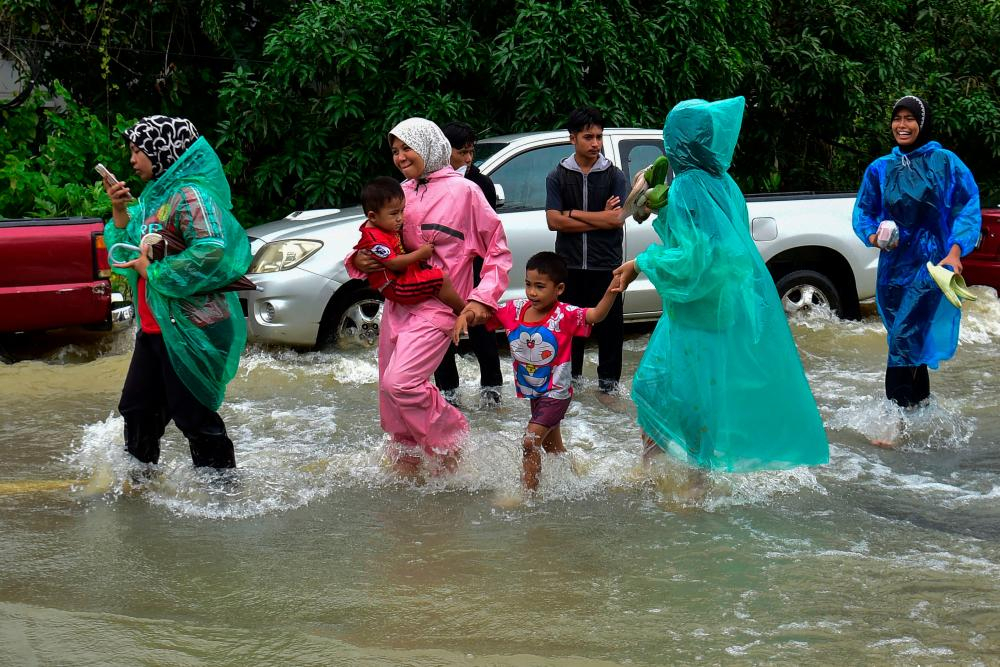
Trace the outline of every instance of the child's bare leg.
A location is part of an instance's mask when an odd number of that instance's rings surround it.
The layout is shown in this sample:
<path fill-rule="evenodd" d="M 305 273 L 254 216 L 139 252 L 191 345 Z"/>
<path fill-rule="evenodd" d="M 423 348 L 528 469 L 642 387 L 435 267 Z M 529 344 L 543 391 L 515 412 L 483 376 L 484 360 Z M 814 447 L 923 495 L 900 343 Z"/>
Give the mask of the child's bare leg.
<path fill-rule="evenodd" d="M 458 468 L 460 458 L 460 454 L 457 450 L 440 456 L 441 464 L 447 472 L 454 474 Z"/>
<path fill-rule="evenodd" d="M 443 282 L 437 296 L 440 300 L 453 309 L 454 313 L 458 314 L 466 307 L 466 302 L 456 291 L 448 275 L 446 273 L 443 277 Z"/>
<path fill-rule="evenodd" d="M 523 440 L 523 482 L 526 489 L 533 490 L 537 489 L 539 475 L 541 467 L 541 451 L 551 429 L 545 426 L 531 422 L 529 422 Z"/>
<path fill-rule="evenodd" d="M 548 434 L 542 441 L 542 446 L 546 453 L 555 454 L 565 453 L 566 450 L 562 439 L 560 426 L 558 425 L 551 428 Z"/>

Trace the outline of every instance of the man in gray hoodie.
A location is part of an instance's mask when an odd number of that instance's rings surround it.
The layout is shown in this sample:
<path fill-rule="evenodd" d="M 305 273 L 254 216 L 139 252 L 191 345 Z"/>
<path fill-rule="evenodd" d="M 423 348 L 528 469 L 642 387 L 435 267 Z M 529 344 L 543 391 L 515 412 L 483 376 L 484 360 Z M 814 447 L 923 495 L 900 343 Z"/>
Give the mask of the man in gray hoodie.
<path fill-rule="evenodd" d="M 554 251 L 567 261 L 569 275 L 561 301 L 583 307 L 594 307 L 604 294 L 613 277 L 613 270 L 623 263 L 623 225 L 619 213 L 628 191 L 625 175 L 602 154 L 604 119 L 595 108 L 579 108 L 570 114 L 567 126 L 575 154 L 563 159 L 546 178 L 546 217 L 549 229 L 557 232 Z M 618 295 L 606 319 L 594 327 L 592 335 L 598 339 L 599 360 L 597 372 L 600 391 L 608 394 L 617 390 L 622 368 L 623 318 L 622 296 Z M 575 380 L 582 375 L 585 340 L 575 337 L 572 352 L 572 374 Z"/>

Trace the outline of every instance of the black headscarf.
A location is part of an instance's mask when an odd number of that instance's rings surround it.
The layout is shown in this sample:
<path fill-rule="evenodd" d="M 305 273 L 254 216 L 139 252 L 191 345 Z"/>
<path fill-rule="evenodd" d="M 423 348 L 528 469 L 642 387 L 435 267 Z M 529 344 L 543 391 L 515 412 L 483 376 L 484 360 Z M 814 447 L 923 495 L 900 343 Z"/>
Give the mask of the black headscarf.
<path fill-rule="evenodd" d="M 895 117 L 896 113 L 901 109 L 905 109 L 911 112 L 917 120 L 919 131 L 915 141 L 907 147 L 899 146 L 900 151 L 907 153 L 925 144 L 931 140 L 931 116 L 929 108 L 926 102 L 920 98 L 912 95 L 908 95 L 899 99 L 893 106 L 891 117 Z"/>
<path fill-rule="evenodd" d="M 154 179 L 163 174 L 195 141 L 200 136 L 194 125 L 188 119 L 155 115 L 141 118 L 139 122 L 124 132 L 125 137 L 148 157 L 152 165 L 152 175 Z"/>

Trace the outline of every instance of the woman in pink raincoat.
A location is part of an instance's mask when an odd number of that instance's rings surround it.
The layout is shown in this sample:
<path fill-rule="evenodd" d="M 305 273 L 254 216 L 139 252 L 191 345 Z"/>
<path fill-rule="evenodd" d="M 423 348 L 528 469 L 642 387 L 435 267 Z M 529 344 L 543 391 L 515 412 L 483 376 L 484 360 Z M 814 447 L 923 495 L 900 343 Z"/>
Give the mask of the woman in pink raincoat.
<path fill-rule="evenodd" d="M 506 289 L 512 261 L 501 222 L 477 186 L 450 167 L 451 146 L 437 124 L 422 118 L 409 118 L 396 126 L 388 133 L 394 163 L 406 179 L 402 184 L 405 197 L 404 221 L 401 236 L 405 249 L 409 252 L 428 242 L 435 246 L 429 263 L 449 275 L 457 292 L 469 301 L 464 312 L 472 312 L 477 323 L 484 323 L 496 309 L 498 300 Z M 423 456 L 439 456 L 447 468 L 454 469 L 460 447 L 459 441 L 469 428 L 463 413 L 448 403 L 429 379 L 447 351 L 455 316 L 451 309 L 435 297 L 416 304 L 384 303 L 378 350 L 381 427 L 392 436 L 396 469 L 403 473 L 414 474 Z M 348 273 L 357 279 L 382 267 L 376 260 L 363 254 L 350 254 L 346 262 Z M 475 256 L 484 258 L 480 284 L 473 289 L 472 263 Z"/>

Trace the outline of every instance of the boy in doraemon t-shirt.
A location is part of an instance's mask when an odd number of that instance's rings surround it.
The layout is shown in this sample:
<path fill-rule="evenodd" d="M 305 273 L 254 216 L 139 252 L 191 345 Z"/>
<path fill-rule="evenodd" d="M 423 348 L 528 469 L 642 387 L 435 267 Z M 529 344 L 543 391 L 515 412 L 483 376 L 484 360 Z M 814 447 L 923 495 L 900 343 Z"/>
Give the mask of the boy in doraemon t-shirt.
<path fill-rule="evenodd" d="M 518 299 L 503 304 L 486 326 L 492 330 L 502 328 L 506 330 L 514 363 L 516 392 L 519 397 L 531 399 L 531 416 L 523 440 L 523 478 L 526 489 L 534 490 L 537 486 L 541 463 L 541 448 L 550 453 L 565 452 L 559 427 L 572 397 L 571 344 L 573 336 L 588 336 L 592 326 L 606 317 L 619 290 L 609 286 L 602 300 L 594 308 L 583 308 L 559 302 L 559 297 L 565 289 L 567 270 L 565 261 L 553 252 L 541 252 L 531 257 L 526 264 L 525 299 Z M 468 318 L 458 317 L 453 334 L 456 343 L 469 326 Z"/>

